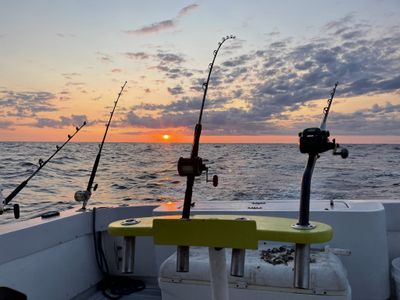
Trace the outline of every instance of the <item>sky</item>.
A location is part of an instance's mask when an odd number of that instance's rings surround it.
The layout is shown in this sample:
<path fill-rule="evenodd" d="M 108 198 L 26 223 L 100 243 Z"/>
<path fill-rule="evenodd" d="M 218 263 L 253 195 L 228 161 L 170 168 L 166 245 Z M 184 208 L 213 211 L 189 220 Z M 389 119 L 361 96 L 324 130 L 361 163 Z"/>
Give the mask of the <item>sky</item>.
<path fill-rule="evenodd" d="M 107 140 L 117 142 L 191 142 L 203 95 L 202 84 L 207 78 L 209 64 L 222 37 L 232 35 L 237 37 L 223 44 L 216 60 L 209 86 L 203 118 L 202 142 L 248 142 L 297 143 L 297 133 L 308 127 L 320 127 L 323 110 L 335 82 L 339 82 L 328 121 L 328 130 L 342 143 L 400 143 L 400 0 L 347 0 L 329 1 L 320 0 L 218 1 L 173 1 L 37 0 L 0 0 L 0 141 L 62 141 L 86 120 L 88 125 L 76 136 L 76 141 L 100 141 L 118 93 L 126 80 L 127 84 L 118 104 Z"/>

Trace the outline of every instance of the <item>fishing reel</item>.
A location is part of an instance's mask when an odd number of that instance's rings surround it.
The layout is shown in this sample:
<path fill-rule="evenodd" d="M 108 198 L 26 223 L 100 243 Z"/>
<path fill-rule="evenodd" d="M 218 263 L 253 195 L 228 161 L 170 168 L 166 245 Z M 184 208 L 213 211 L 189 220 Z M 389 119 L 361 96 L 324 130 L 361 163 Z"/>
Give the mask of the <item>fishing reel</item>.
<path fill-rule="evenodd" d="M 319 128 L 308 128 L 299 133 L 300 141 L 300 152 L 302 153 L 317 154 L 325 152 L 329 150 L 333 150 L 333 155 L 340 155 L 343 159 L 347 158 L 349 153 L 347 149 L 343 148 L 343 149 L 338 150 L 339 146 L 333 138 L 332 142 L 329 141 L 330 132 L 326 130 L 322 130 Z"/>
<path fill-rule="evenodd" d="M 15 219 L 19 219 L 20 215 L 20 208 L 18 204 L 14 204 L 12 207 L 8 207 L 8 205 L 5 205 L 5 200 L 2 193 L 2 189 L 0 189 L 0 214 L 1 216 L 4 212 L 13 211 Z"/>
<path fill-rule="evenodd" d="M 20 208 L 18 204 L 13 204 L 13 206 L 11 207 L 4 206 L 2 202 L 2 204 L 0 210 L 0 214 L 1 216 L 4 212 L 13 211 L 15 220 L 16 219 L 19 219 L 20 215 Z"/>
<path fill-rule="evenodd" d="M 74 198 L 77 202 L 81 202 L 85 203 L 89 200 L 91 196 L 91 192 L 90 192 L 86 190 L 84 191 L 79 191 L 75 192 L 74 197 Z"/>
<path fill-rule="evenodd" d="M 84 210 L 86 209 L 86 205 L 90 198 L 92 194 L 92 192 L 88 190 L 84 190 L 83 192 L 82 190 L 80 191 L 75 192 L 74 197 L 74 199 L 78 202 L 82 202 L 82 210 Z M 93 191 L 96 191 L 98 186 L 98 184 L 95 184 L 93 187 Z"/>
<path fill-rule="evenodd" d="M 178 174 L 181 176 L 192 176 L 196 177 L 201 175 L 204 170 L 206 173 L 206 182 L 212 182 L 214 187 L 218 187 L 218 176 L 216 175 L 213 176 L 212 180 L 208 180 L 208 172 L 209 168 L 203 163 L 202 158 L 198 157 L 194 158 L 186 158 L 180 157 L 178 161 Z"/>

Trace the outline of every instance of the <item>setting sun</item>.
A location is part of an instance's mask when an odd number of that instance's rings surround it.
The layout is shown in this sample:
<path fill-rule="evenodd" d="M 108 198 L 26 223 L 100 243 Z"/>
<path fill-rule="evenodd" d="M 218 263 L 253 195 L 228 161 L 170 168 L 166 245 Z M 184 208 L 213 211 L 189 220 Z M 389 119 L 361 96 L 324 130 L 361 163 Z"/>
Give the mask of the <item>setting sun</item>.
<path fill-rule="evenodd" d="M 169 140 L 170 139 L 170 135 L 166 134 L 165 134 L 162 136 L 163 140 Z"/>

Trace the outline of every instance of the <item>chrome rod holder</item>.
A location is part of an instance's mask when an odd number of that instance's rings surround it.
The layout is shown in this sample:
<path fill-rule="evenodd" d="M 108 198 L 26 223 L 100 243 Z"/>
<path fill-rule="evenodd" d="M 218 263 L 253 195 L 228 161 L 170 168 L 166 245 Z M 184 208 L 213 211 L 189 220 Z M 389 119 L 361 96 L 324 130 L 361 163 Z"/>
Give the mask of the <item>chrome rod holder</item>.
<path fill-rule="evenodd" d="M 135 237 L 129 237 L 131 236 L 127 237 L 123 237 L 123 247 L 122 266 L 122 270 L 121 268 L 122 273 L 133 273 L 134 267 L 135 246 Z"/>
<path fill-rule="evenodd" d="M 239 277 L 243 277 L 244 276 L 245 256 L 245 249 L 239 249 L 233 248 L 232 250 L 231 263 L 231 276 Z"/>
<path fill-rule="evenodd" d="M 177 250 L 176 270 L 178 272 L 188 272 L 189 270 L 189 246 L 179 246 L 178 245 Z"/>
<path fill-rule="evenodd" d="M 294 275 L 294 287 L 296 288 L 305 289 L 309 289 L 310 269 L 310 244 L 296 244 L 295 249 Z"/>

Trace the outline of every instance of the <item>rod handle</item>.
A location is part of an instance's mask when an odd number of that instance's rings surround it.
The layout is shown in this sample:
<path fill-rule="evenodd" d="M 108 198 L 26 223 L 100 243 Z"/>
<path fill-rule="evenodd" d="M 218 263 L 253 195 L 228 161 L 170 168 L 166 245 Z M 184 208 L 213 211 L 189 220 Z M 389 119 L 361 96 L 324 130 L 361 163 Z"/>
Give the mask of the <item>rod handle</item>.
<path fill-rule="evenodd" d="M 18 186 L 13 191 L 9 196 L 8 195 L 4 201 L 4 205 L 6 205 L 10 202 L 11 202 L 14 197 L 17 196 L 20 191 L 27 185 L 28 181 L 26 180 L 25 180 Z"/>

